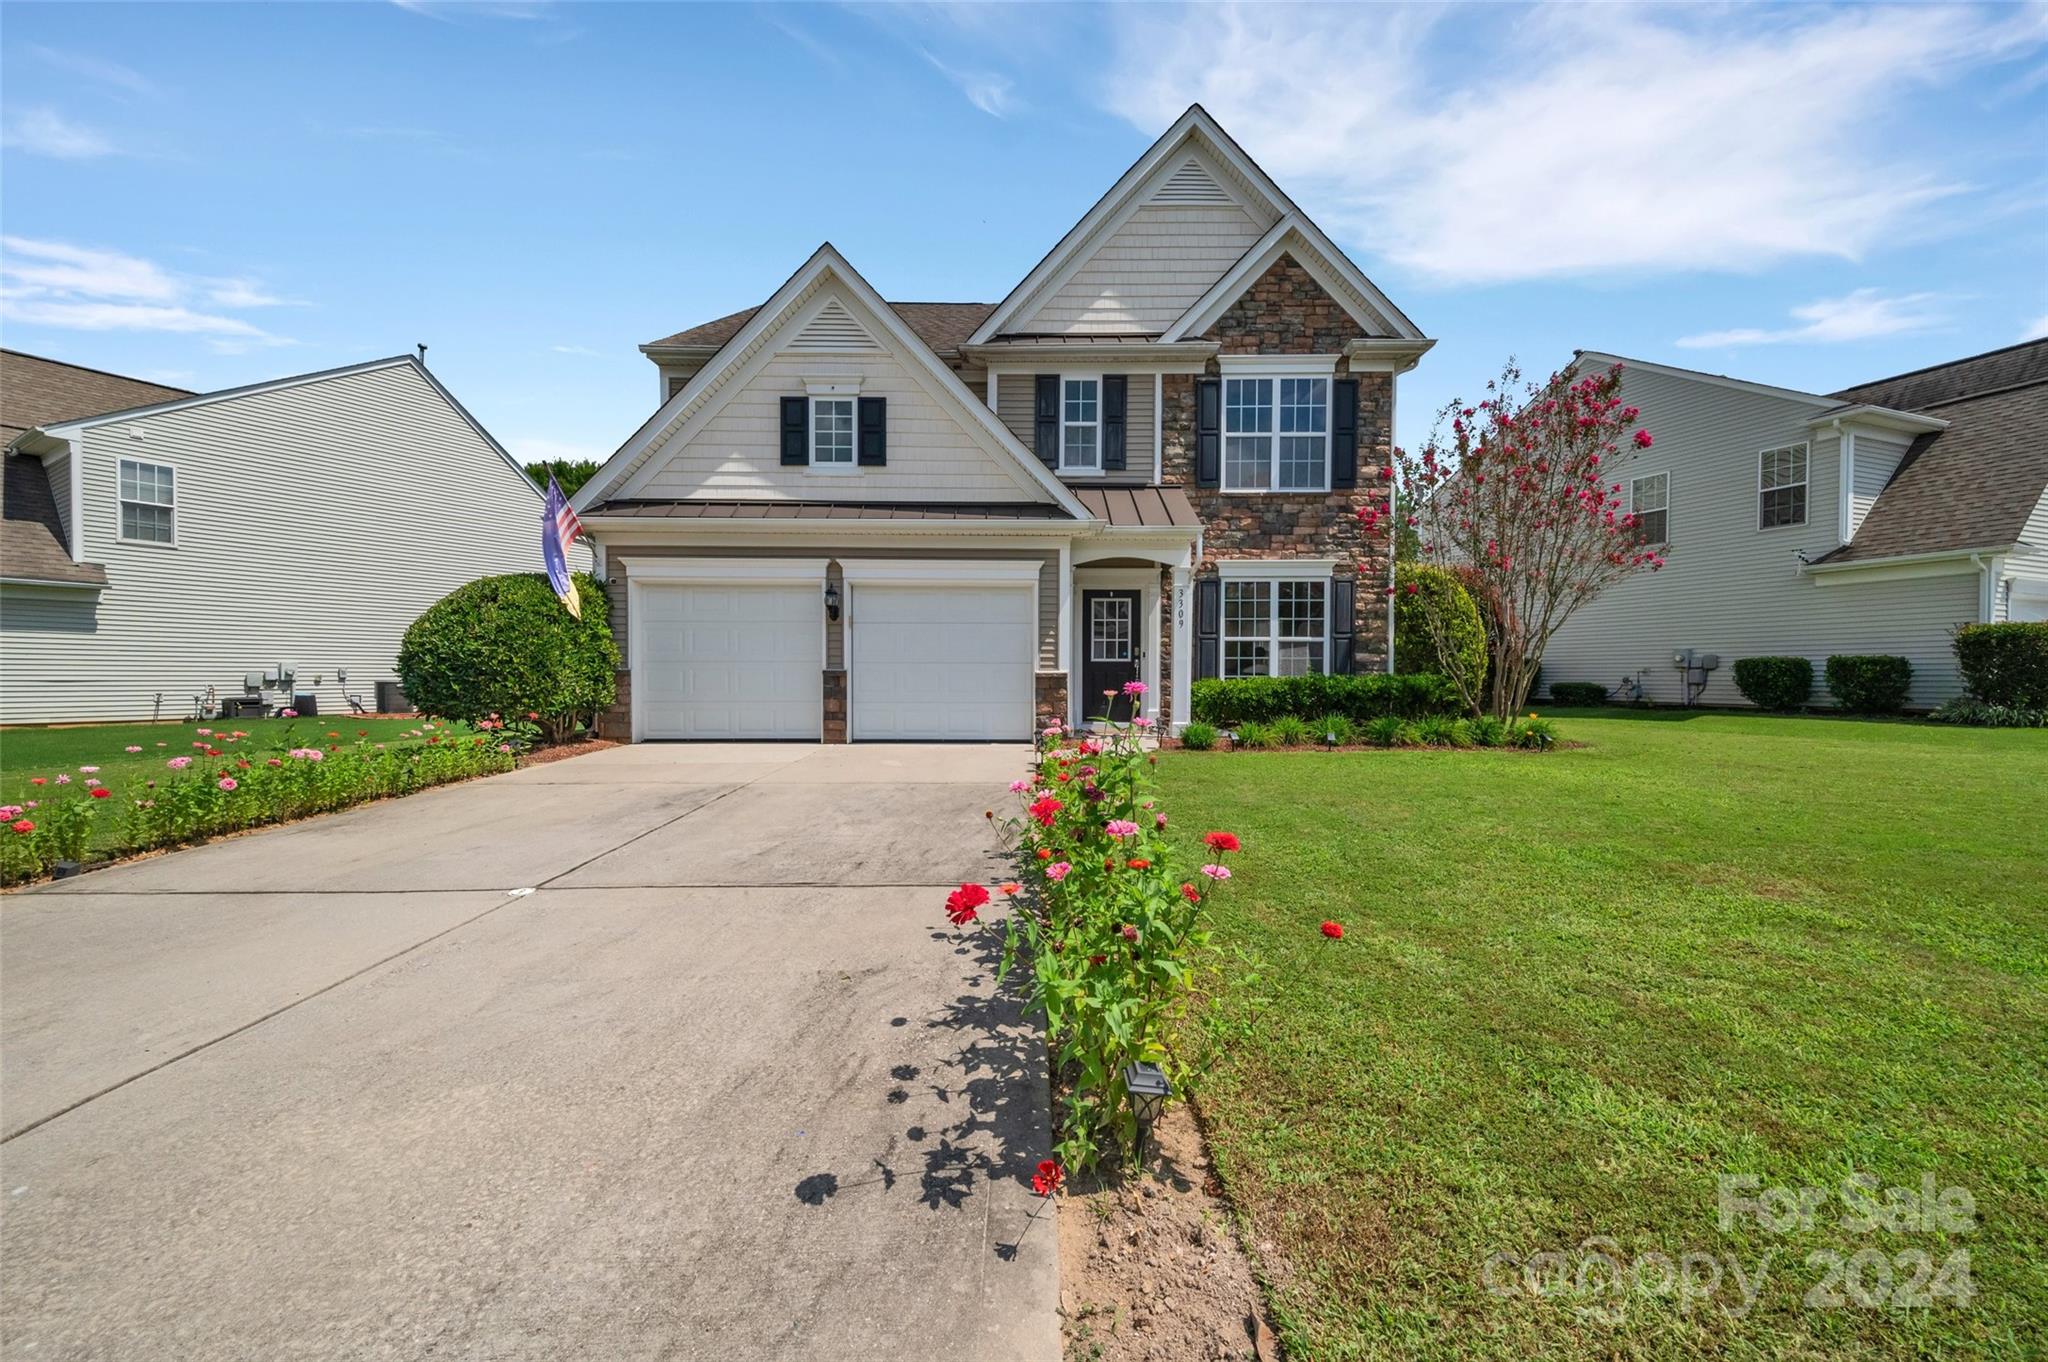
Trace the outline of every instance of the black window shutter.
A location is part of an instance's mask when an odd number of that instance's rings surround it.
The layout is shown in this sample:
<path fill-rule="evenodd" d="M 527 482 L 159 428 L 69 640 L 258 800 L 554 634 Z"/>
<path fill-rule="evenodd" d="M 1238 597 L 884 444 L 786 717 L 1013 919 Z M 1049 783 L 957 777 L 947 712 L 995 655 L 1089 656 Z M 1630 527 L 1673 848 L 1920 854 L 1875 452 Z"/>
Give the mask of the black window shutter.
<path fill-rule="evenodd" d="M 781 400 L 781 446 L 780 463 L 785 466 L 808 464 L 808 431 L 807 427 L 808 401 L 805 396 L 783 396 Z"/>
<path fill-rule="evenodd" d="M 1220 483 L 1221 444 L 1221 379 L 1204 378 L 1197 381 L 1196 446 L 1196 484 L 1201 487 L 1217 487 Z"/>
<path fill-rule="evenodd" d="M 1331 581 L 1329 593 L 1331 652 L 1329 671 L 1334 674 L 1351 674 L 1354 669 L 1355 615 L 1356 581 L 1349 578 L 1336 578 Z"/>
<path fill-rule="evenodd" d="M 863 466 L 884 466 L 886 462 L 886 397 L 861 397 L 858 401 L 858 465 Z"/>
<path fill-rule="evenodd" d="M 1126 467 L 1126 429 L 1127 375 L 1116 374 L 1103 376 L 1101 389 L 1102 447 L 1102 465 L 1105 471 L 1124 471 Z"/>
<path fill-rule="evenodd" d="M 1195 582 L 1196 604 L 1196 645 L 1194 670 L 1196 679 L 1213 678 L 1220 674 L 1219 657 L 1219 632 L 1221 608 L 1221 580 L 1212 576 Z"/>
<path fill-rule="evenodd" d="M 1040 461 L 1049 468 L 1057 470 L 1059 454 L 1060 384 L 1059 375 L 1035 375 L 1034 424 L 1035 452 Z"/>
<path fill-rule="evenodd" d="M 1331 487 L 1336 488 L 1356 488 L 1358 480 L 1357 429 L 1359 384 L 1357 379 L 1339 379 L 1332 384 L 1333 402 L 1331 417 Z"/>

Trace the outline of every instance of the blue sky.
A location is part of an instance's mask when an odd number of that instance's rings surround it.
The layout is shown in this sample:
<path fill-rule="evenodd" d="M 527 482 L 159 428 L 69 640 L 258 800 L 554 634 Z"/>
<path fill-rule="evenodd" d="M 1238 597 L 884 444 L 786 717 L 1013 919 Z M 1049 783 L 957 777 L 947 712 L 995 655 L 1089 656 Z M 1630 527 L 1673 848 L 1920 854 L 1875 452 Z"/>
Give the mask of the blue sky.
<path fill-rule="evenodd" d="M 891 299 L 998 300 L 1189 102 L 1199 99 L 1439 345 L 1402 385 L 1399 438 L 1417 441 L 1438 401 L 1477 390 L 1509 353 L 1546 372 L 1583 346 L 1821 391 L 2048 333 L 2048 7 L 1291 6 L 1287 7 L 447 5 L 399 4 L 224 6 L 7 4 L 0 60 L 0 331 L 8 346 L 190 387 L 217 387 L 399 352 L 425 340 L 433 368 L 498 436 L 521 455 L 607 455 L 652 407 L 656 376 L 635 345 L 760 300 L 826 238 Z"/>

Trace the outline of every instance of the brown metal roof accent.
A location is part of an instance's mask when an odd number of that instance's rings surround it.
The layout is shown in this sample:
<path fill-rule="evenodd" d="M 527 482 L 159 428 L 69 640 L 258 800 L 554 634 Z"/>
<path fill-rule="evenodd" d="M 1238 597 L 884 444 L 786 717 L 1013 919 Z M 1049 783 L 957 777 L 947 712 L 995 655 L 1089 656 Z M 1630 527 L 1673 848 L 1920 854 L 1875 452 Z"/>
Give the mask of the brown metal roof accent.
<path fill-rule="evenodd" d="M 1849 544 L 1819 560 L 1829 564 L 2007 545 L 2019 542 L 2029 516 L 2048 487 L 2048 373 L 2030 384 L 1937 403 L 1932 411 L 1951 423 L 1944 431 L 1917 438 Z M 1906 380 L 1921 384 L 1922 376 L 1908 375 Z"/>
<path fill-rule="evenodd" d="M 1922 410 L 1942 404 L 2048 380 L 2048 339 L 2039 339 L 1845 389 L 1830 395 L 1845 401 L 1904 410 Z"/>
<path fill-rule="evenodd" d="M 1200 520 L 1183 490 L 1177 487 L 1125 486 L 1072 487 L 1075 496 L 1091 514 L 1105 521 L 1112 528 L 1138 527 L 1147 528 L 1199 528 Z"/>
<path fill-rule="evenodd" d="M 107 581 L 104 566 L 73 562 L 46 469 L 40 458 L 9 453 L 4 457 L 4 477 L 0 477 L 0 577 L 14 580 L 101 586 Z"/>
<path fill-rule="evenodd" d="M 0 443 L 10 442 L 25 430 L 80 418 L 192 396 L 191 392 L 7 349 L 0 349 Z"/>
<path fill-rule="evenodd" d="M 618 500 L 601 503 L 584 514 L 590 517 L 625 517 L 659 519 L 768 519 L 772 520 L 865 519 L 898 520 L 1067 520 L 1067 514 L 1058 504 L 1042 503 L 856 502 L 756 501 L 648 501 Z"/>
<path fill-rule="evenodd" d="M 929 302 L 893 302 L 888 304 L 920 339 L 942 356 L 957 355 L 960 344 L 964 343 L 995 308 L 989 303 Z M 702 347 L 716 349 L 732 339 L 760 310 L 756 307 L 729 314 L 649 343 L 657 347 Z"/>

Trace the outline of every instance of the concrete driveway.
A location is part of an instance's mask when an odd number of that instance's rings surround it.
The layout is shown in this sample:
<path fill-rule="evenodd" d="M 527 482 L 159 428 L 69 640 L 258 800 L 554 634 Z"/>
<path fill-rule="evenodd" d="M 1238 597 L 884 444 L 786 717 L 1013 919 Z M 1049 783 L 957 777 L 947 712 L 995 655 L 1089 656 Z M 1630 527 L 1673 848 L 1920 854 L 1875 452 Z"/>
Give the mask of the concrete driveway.
<path fill-rule="evenodd" d="M 984 813 L 1025 765 L 1023 747 L 657 746 L 621 748 L 119 867 L 0 900 L 1 1338 L 9 1355 L 51 1358 L 1057 1358 L 1056 1233 L 1028 1178 L 1046 1152 L 1047 1100 L 1041 1046 L 994 983 L 992 957 L 942 931 L 945 890 L 1003 873 Z"/>

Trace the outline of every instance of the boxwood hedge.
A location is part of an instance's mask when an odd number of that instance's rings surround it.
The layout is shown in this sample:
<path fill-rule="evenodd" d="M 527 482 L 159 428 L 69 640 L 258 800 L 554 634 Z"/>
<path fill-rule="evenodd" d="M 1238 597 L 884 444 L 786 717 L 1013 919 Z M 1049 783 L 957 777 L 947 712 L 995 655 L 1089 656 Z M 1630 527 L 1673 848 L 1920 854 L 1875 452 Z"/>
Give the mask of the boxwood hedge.
<path fill-rule="evenodd" d="M 495 715 L 522 720 L 529 714 L 557 741 L 591 724 L 615 697 L 619 656 L 610 632 L 604 583 L 591 574 L 576 574 L 583 617 L 572 617 L 555 596 L 543 573 L 492 576 L 464 585 L 429 608 L 406 630 L 396 665 L 407 696 L 425 713 L 469 722 Z"/>
<path fill-rule="evenodd" d="M 1910 688 L 1912 669 L 1907 658 L 1894 655 L 1832 655 L 1826 659 L 1825 674 L 1827 686 L 1841 709 L 1851 712 L 1875 714 L 1894 713 L 1903 707 Z"/>
<path fill-rule="evenodd" d="M 1196 680 L 1191 689 L 1192 718 L 1218 727 L 1235 728 L 1246 723 L 1270 723 L 1287 715 L 1314 723 L 1334 713 L 1360 724 L 1387 715 L 1408 719 L 1434 713 L 1455 713 L 1461 708 L 1455 687 L 1439 675 L 1370 673 L 1353 675 L 1312 674 L 1299 676 Z"/>
<path fill-rule="evenodd" d="M 2048 622 L 2008 622 L 1965 625 L 1954 632 L 1953 649 L 1970 694 L 1987 704 L 2009 708 L 2036 709 L 2048 708 Z"/>
<path fill-rule="evenodd" d="M 1733 665 L 1733 677 L 1740 692 L 1755 705 L 1766 710 L 1787 711 L 1802 708 L 1810 699 L 1814 678 L 1814 668 L 1809 658 L 1793 656 L 1765 656 L 1739 659 Z"/>

